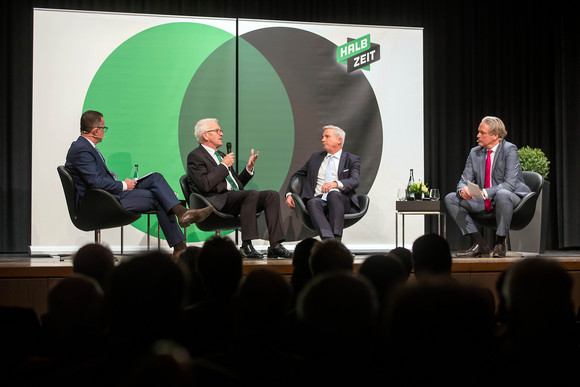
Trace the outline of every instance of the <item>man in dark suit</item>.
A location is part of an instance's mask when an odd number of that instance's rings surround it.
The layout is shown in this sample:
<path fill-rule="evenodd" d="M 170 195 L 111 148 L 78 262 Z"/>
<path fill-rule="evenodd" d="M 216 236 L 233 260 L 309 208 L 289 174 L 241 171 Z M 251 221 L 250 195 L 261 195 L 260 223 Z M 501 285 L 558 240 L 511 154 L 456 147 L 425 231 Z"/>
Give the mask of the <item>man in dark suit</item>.
<path fill-rule="evenodd" d="M 256 251 L 251 241 L 258 238 L 258 229 L 256 213 L 263 210 L 265 214 L 269 241 L 270 245 L 267 252 L 267 258 L 289 258 L 293 255 L 281 244 L 285 241 L 278 192 L 271 190 L 245 190 L 244 187 L 253 176 L 255 163 L 259 153 L 252 150 L 247 164 L 243 171 L 238 175 L 232 167 L 235 159 L 233 153 L 226 154 L 217 150 L 223 144 L 222 140 L 223 134 L 216 118 L 207 118 L 199 121 L 195 127 L 195 135 L 200 146 L 192 150 L 188 156 L 187 161 L 188 165 L 187 170 L 188 182 L 192 191 L 201 194 L 218 210 L 233 215 L 240 215 L 241 223 L 242 245 L 240 251 L 244 258 L 263 258 L 262 254 Z"/>
<path fill-rule="evenodd" d="M 123 181 L 118 181 L 116 175 L 107 168 L 104 158 L 96 146 L 105 138 L 104 134 L 107 130 L 103 116 L 100 112 L 90 110 L 83 113 L 80 123 L 81 134 L 77 140 L 72 143 L 66 157 L 66 167 L 73 179 L 80 199 L 84 196 L 85 192 L 90 189 L 103 189 L 116 197 L 125 209 L 139 213 L 143 213 L 154 210 L 169 246 L 174 248 L 173 258 L 177 259 L 178 255 L 187 248 L 185 237 L 180 228 L 203 220 L 211 214 L 212 210 L 211 206 L 199 210 L 187 209 L 182 205 L 162 175 L 156 172 L 138 182 L 127 178 Z M 178 216 L 178 223 L 174 220 Z"/>
<path fill-rule="evenodd" d="M 457 257 L 479 257 L 490 253 L 490 249 L 485 240 L 478 231 L 477 227 L 470 214 L 494 211 L 496 217 L 497 225 L 495 246 L 491 252 L 492 257 L 505 257 L 506 253 L 505 240 L 509 230 L 514 208 L 530 190 L 525 184 L 516 146 L 505 140 L 507 133 L 504 123 L 497 117 L 488 116 L 483 118 L 478 128 L 477 140 L 479 145 L 471 149 L 463 172 L 456 191 L 449 194 L 444 198 L 448 212 L 455 221 L 464 235 L 469 235 L 472 244 L 470 248 L 457 253 Z M 481 188 L 481 194 L 483 198 L 476 198 L 469 192 L 468 181 L 475 183 Z"/>
<path fill-rule="evenodd" d="M 359 186 L 360 164 L 359 156 L 342 150 L 345 139 L 345 132 L 339 127 L 328 125 L 323 128 L 322 143 L 324 151 L 314 153 L 302 168 L 295 173 L 293 177 L 301 176 L 305 178 L 301 193 L 301 197 L 305 202 L 309 213 L 319 235 L 322 239 L 333 238 L 341 240 L 344 226 L 344 214 L 353 210 L 359 210 L 359 204 L 355 189 Z M 290 193 L 290 186 L 287 187 L 286 202 L 290 208 L 294 208 L 295 204 Z"/>

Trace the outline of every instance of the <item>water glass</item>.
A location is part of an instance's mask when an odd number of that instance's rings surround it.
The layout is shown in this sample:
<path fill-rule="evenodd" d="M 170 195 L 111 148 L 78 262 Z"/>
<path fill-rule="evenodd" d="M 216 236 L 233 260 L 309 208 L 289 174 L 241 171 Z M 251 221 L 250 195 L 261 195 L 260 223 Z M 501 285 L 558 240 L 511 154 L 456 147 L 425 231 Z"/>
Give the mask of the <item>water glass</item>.
<path fill-rule="evenodd" d="M 440 200 L 440 194 L 439 189 L 431 189 L 430 192 L 430 198 L 432 201 L 436 201 Z"/>
<path fill-rule="evenodd" d="M 397 193 L 397 197 L 399 201 L 403 201 L 406 200 L 406 188 L 400 188 Z"/>

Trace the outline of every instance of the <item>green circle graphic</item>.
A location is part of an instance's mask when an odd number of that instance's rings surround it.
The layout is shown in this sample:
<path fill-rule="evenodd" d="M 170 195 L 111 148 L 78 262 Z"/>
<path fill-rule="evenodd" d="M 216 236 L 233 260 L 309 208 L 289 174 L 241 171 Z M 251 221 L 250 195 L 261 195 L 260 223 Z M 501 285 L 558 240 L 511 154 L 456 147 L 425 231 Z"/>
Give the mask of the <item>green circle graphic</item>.
<path fill-rule="evenodd" d="M 83 111 L 92 109 L 102 112 L 108 127 L 107 137 L 99 148 L 106 158 L 109 168 L 115 172 L 121 180 L 132 176 L 134 164 L 138 164 L 141 175 L 151 172 L 161 172 L 179 197 L 183 198 L 179 184 L 179 178 L 184 172 L 179 150 L 178 137 L 178 125 L 181 105 L 188 85 L 199 67 L 211 53 L 233 37 L 230 33 L 211 26 L 195 23 L 180 22 L 160 25 L 143 31 L 126 40 L 111 53 L 99 68 L 88 89 L 83 106 Z M 147 218 L 143 217 L 132 225 L 142 231 L 147 233 Z M 205 234 L 201 240 L 199 235 L 191 237 L 192 241 L 205 240 Z M 151 228 L 158 227 L 156 220 Z"/>

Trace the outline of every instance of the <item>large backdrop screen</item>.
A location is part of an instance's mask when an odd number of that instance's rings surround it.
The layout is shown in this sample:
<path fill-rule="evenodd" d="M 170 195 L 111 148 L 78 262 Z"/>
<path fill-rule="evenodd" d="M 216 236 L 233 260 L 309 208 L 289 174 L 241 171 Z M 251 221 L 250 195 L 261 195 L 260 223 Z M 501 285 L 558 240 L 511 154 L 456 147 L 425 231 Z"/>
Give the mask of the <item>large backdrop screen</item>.
<path fill-rule="evenodd" d="M 102 111 L 109 130 L 99 148 L 107 160 L 107 165 L 122 179 L 132 176 L 134 165 L 138 163 L 140 173 L 161 172 L 182 200 L 179 178 L 185 173 L 187 155 L 197 144 L 192 129 L 200 118 L 217 118 L 225 134 L 223 142 L 233 142 L 239 169 L 244 168 L 252 148 L 261 152 L 249 188 L 279 190 L 287 241 L 297 241 L 314 234 L 302 226 L 298 218 L 283 202 L 290 176 L 305 163 L 311 153 L 322 150 L 321 141 L 322 126 L 330 124 L 343 128 L 347 133 L 344 149 L 361 156 L 361 180 L 358 192 L 370 196 L 370 209 L 363 219 L 345 231 L 343 241 L 351 250 L 387 250 L 395 245 L 395 204 L 397 189 L 405 187 L 411 167 L 417 179 L 423 176 L 423 62 L 421 29 L 234 19 L 183 17 L 34 9 L 32 211 L 32 253 L 68 253 L 93 240 L 93 234 L 77 230 L 70 220 L 56 167 L 64 164 L 69 145 L 79 136 L 79 119 L 84 110 Z M 146 245 L 147 217 L 143 216 L 123 232 L 126 251 L 137 251 Z M 408 242 L 423 232 L 423 218 L 418 216 L 407 219 L 405 232 Z M 102 240 L 114 250 L 119 250 L 120 234 L 117 229 L 103 230 Z M 189 242 L 203 242 L 210 234 L 191 226 L 187 232 Z M 153 240 L 156 236 L 157 222 L 152 219 Z"/>

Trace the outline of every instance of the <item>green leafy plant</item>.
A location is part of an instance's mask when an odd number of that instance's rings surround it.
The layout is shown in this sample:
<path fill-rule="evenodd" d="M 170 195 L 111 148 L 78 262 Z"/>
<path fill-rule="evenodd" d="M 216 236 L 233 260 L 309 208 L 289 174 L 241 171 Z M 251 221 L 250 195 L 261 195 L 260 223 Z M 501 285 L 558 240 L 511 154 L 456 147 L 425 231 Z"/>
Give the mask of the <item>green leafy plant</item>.
<path fill-rule="evenodd" d="M 529 146 L 525 146 L 518 150 L 519 159 L 522 170 L 527 171 L 531 171 L 536 172 L 543 176 L 544 180 L 548 177 L 550 166 L 550 162 L 547 158 L 542 150 L 538 148 L 530 148 Z"/>
<path fill-rule="evenodd" d="M 412 184 L 408 189 L 409 193 L 423 193 L 427 195 L 428 196 L 429 195 L 429 191 L 428 187 L 424 184 L 421 183 L 419 179 L 419 182 Z"/>

